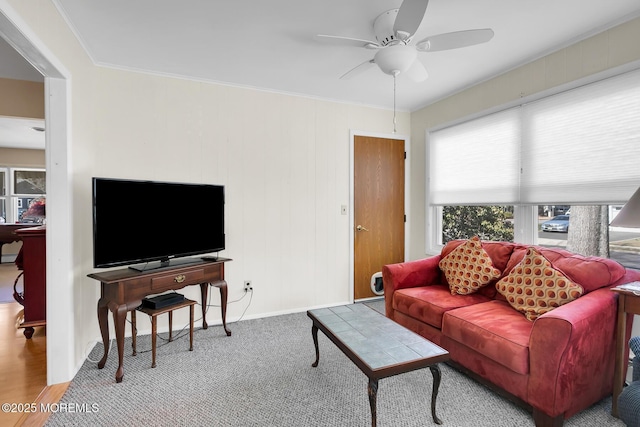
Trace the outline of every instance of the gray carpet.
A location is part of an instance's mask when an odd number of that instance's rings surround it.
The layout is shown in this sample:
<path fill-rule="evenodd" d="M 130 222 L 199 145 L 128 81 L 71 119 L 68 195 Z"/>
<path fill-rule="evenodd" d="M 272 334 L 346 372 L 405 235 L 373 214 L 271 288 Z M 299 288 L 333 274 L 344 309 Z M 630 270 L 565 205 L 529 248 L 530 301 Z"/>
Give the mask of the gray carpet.
<path fill-rule="evenodd" d="M 315 358 L 310 321 L 305 312 L 229 324 L 233 336 L 227 337 L 220 326 L 195 331 L 194 352 L 188 351 L 188 336 L 158 348 L 157 368 L 151 369 L 151 353 L 140 353 L 134 357 L 130 355 L 130 339 L 125 342 L 124 382 L 116 385 L 114 378 L 117 362 L 116 350 L 112 352 L 104 369 L 99 370 L 94 362 L 86 361 L 70 385 L 60 403 L 74 407 L 75 412 L 54 412 L 46 426 L 292 426 L 367 426 L 371 424 L 367 390 L 367 379 L 323 334 L 319 333 L 320 363 L 317 368 L 310 367 Z M 502 426 L 517 427 L 535 425 L 529 414 L 448 366 L 442 365 L 442 380 L 436 411 L 446 426 Z M 430 411 L 432 378 L 429 370 L 425 369 L 381 380 L 378 393 L 378 426 L 400 426 L 405 427 L 434 425 Z M 568 427 L 625 426 L 610 415 L 611 397 L 564 422 Z M 138 350 L 150 349 L 150 335 L 139 337 Z M 97 361 L 103 353 L 98 344 L 89 357 Z M 371 304 L 378 310 L 382 309 L 382 301 Z"/>

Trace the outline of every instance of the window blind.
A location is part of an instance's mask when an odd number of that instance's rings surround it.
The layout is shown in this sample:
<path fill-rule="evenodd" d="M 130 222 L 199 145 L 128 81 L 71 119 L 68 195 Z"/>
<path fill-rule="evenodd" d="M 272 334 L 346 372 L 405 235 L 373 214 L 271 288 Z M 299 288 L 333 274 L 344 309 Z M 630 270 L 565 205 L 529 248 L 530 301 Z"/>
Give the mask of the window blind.
<path fill-rule="evenodd" d="M 640 69 L 554 95 L 534 102 L 430 133 L 428 154 L 430 203 L 434 205 L 513 204 L 612 204 L 626 201 L 640 185 Z"/>
<path fill-rule="evenodd" d="M 640 185 L 640 71 L 635 71 L 545 98 L 523 106 L 522 113 L 523 136 L 522 151 L 521 201 L 525 204 L 572 203 L 610 204 L 626 201 Z"/>
<path fill-rule="evenodd" d="M 519 143 L 520 139 L 519 108 L 506 110 L 431 133 L 429 139 L 430 203 L 434 205 L 451 205 L 514 204 L 518 199 L 519 175 Z"/>

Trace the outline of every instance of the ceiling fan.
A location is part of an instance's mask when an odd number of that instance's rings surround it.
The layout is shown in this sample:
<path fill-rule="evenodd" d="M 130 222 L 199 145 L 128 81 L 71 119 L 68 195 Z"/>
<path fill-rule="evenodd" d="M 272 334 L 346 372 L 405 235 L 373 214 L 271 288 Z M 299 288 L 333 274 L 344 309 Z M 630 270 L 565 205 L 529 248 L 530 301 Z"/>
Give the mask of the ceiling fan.
<path fill-rule="evenodd" d="M 423 20 L 429 0 L 404 0 L 399 9 L 393 9 L 382 13 L 375 20 L 373 26 L 376 41 L 341 36 L 320 34 L 315 37 L 320 40 L 334 41 L 377 51 L 373 58 L 360 64 L 342 75 L 340 79 L 348 79 L 355 76 L 376 65 L 385 73 L 395 77 L 403 73 L 413 80 L 419 82 L 423 81 L 429 76 L 422 62 L 417 57 L 417 52 L 433 52 L 460 48 L 479 44 L 487 42 L 493 38 L 494 32 L 490 29 L 476 29 L 453 32 L 430 36 L 411 45 L 412 38 Z"/>

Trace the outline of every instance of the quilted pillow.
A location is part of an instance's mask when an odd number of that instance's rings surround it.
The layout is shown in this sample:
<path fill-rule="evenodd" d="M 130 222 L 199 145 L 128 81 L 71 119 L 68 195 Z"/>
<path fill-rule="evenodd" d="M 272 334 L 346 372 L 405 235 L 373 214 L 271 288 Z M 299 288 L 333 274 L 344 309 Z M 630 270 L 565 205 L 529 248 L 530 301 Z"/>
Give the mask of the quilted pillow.
<path fill-rule="evenodd" d="M 439 262 L 439 267 L 443 272 L 448 283 L 452 295 L 458 294 L 463 295 L 472 294 L 488 284 L 492 281 L 500 277 L 501 271 L 494 267 L 491 259 L 487 253 L 483 248 L 479 238 L 476 236 L 457 247 Z"/>
<path fill-rule="evenodd" d="M 554 269 L 550 262 L 535 249 L 531 246 L 520 263 L 513 268 L 510 273 L 495 284 L 497 291 L 505 296 L 510 305 L 517 310 L 525 314 L 526 318 L 532 321 L 541 315 L 578 298 L 584 293 L 584 289 L 566 277 L 561 271 Z"/>
<path fill-rule="evenodd" d="M 620 279 L 626 274 L 627 270 L 617 262 L 611 259 L 592 256 L 584 256 L 558 248 L 548 248 L 535 246 L 536 250 L 550 262 L 551 262 L 554 268 L 563 272 L 569 279 L 583 287 L 585 294 L 614 283 Z M 515 247 L 506 267 L 502 270 L 505 275 L 509 273 L 513 267 L 520 263 L 530 246 L 519 245 Z M 500 268 L 485 242 L 483 246 L 492 258 L 496 267 Z"/>

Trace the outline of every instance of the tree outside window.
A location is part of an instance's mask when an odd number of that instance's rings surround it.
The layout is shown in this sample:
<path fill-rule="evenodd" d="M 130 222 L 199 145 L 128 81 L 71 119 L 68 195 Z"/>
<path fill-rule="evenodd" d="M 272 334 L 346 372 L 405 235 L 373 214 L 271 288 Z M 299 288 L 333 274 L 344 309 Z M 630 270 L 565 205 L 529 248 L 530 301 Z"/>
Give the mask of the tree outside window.
<path fill-rule="evenodd" d="M 444 206 L 442 216 L 442 229 L 443 243 L 457 239 L 467 239 L 477 235 L 482 240 L 505 241 L 513 241 L 514 237 L 513 210 L 513 206 Z"/>

